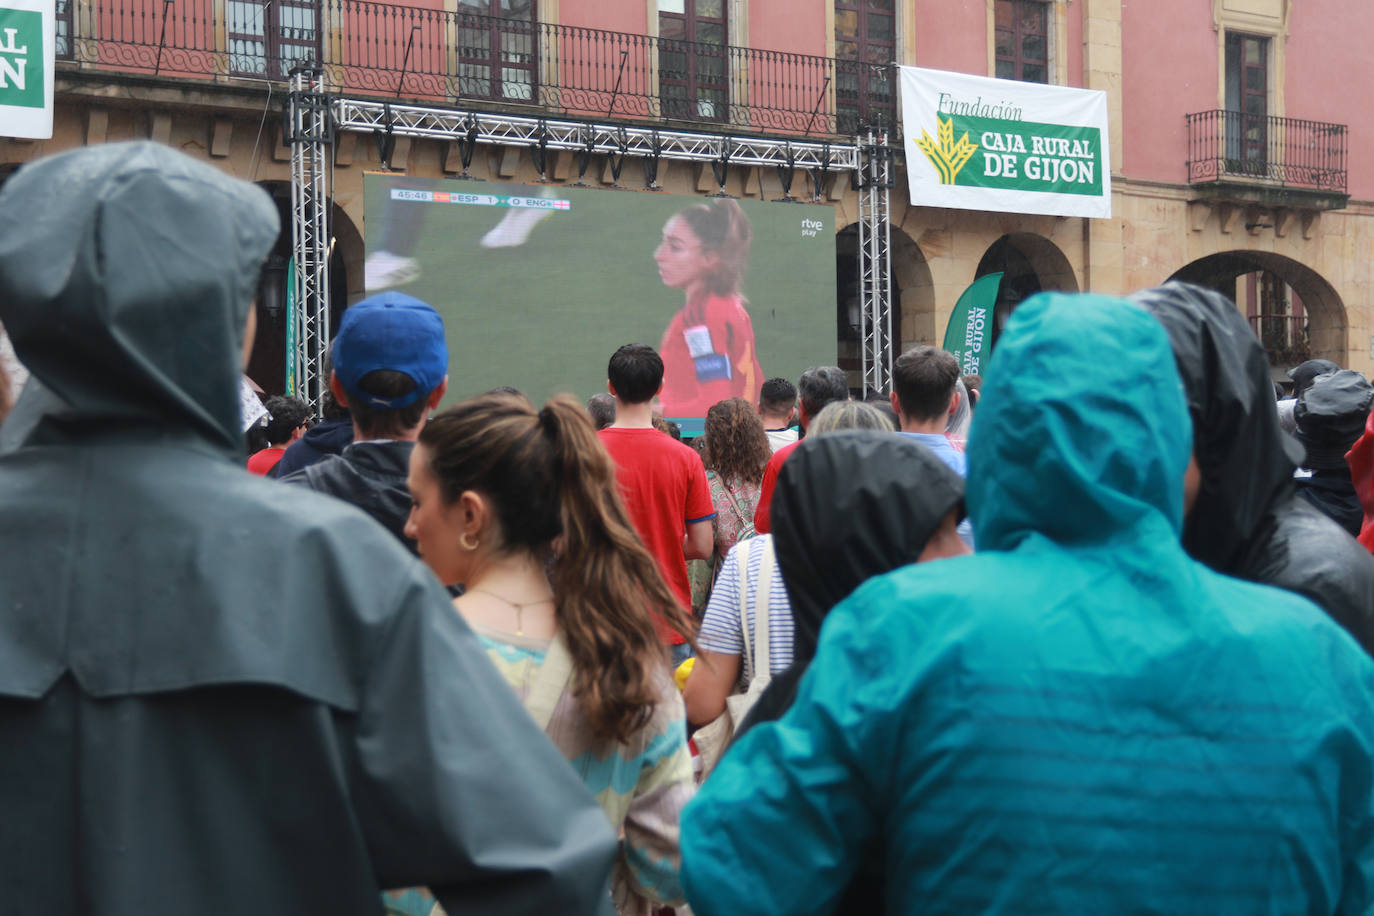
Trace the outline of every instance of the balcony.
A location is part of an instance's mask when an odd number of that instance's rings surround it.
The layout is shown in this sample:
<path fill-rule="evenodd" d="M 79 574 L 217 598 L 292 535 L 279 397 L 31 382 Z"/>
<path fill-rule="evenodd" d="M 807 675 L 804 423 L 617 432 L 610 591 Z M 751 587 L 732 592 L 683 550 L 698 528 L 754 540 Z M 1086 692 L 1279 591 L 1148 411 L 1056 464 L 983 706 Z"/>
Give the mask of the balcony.
<path fill-rule="evenodd" d="M 1294 366 L 1312 357 L 1309 336 L 1308 321 L 1305 316 L 1281 315 L 1250 315 L 1248 321 L 1264 347 L 1270 364 L 1276 366 Z"/>
<path fill-rule="evenodd" d="M 517 111 L 532 114 L 620 120 L 685 128 L 727 129 L 808 137 L 853 136 L 863 124 L 892 125 L 896 91 L 890 68 L 856 61 L 747 48 L 355 0 L 57 0 L 57 56 L 86 68 L 192 80 L 241 77 L 282 81 L 297 62 L 319 60 L 333 92 L 364 97 L 398 98 L 425 103 Z"/>
<path fill-rule="evenodd" d="M 1189 183 L 1198 189 L 1200 197 L 1258 206 L 1287 206 L 1310 209 L 1339 209 L 1347 202 L 1347 125 L 1249 114 L 1237 111 L 1213 110 L 1186 115 L 1188 154 L 1186 163 Z"/>

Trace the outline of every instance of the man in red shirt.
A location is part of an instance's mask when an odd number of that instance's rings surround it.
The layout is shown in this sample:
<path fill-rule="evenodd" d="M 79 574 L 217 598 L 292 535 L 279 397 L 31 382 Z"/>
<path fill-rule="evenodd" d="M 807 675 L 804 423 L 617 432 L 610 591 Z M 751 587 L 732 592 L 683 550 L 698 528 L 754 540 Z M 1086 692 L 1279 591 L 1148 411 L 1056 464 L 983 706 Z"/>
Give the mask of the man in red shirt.
<path fill-rule="evenodd" d="M 797 386 L 800 404 L 799 423 L 804 433 L 812 419 L 830 402 L 848 400 L 849 394 L 846 372 L 835 366 L 810 367 L 802 373 Z M 755 509 L 754 524 L 757 533 L 767 533 L 771 532 L 770 515 L 771 499 L 782 465 L 799 444 L 800 440 L 776 450 L 765 466 L 760 497 Z"/>
<path fill-rule="evenodd" d="M 265 428 L 267 447 L 256 452 L 247 459 L 247 469 L 252 473 L 266 476 L 281 459 L 287 447 L 302 437 L 307 431 L 311 414 L 309 406 L 303 401 L 294 397 L 276 396 L 269 399 L 264 406 L 268 412 Z"/>
<path fill-rule="evenodd" d="M 652 401 L 663 387 L 663 362 L 654 348 L 641 344 L 626 344 L 613 353 L 608 366 L 608 390 L 616 400 L 616 421 L 598 434 L 616 464 L 619 489 L 639 535 L 655 559 L 664 578 L 685 609 L 690 609 L 691 599 L 686 560 L 709 558 L 713 548 L 712 520 L 715 515 L 703 464 L 695 451 L 652 427 Z M 681 636 L 656 619 L 660 639 L 672 646 L 675 665 L 690 655 L 690 648 Z"/>

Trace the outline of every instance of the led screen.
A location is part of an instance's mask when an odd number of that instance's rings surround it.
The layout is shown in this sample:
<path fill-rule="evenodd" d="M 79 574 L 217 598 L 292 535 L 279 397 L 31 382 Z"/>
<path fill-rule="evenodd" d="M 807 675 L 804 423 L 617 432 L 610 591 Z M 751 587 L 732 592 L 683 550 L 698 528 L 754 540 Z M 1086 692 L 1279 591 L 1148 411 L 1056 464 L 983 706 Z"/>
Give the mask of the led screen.
<path fill-rule="evenodd" d="M 582 399 L 605 389 L 608 356 L 623 343 L 651 344 L 665 359 L 665 382 L 659 405 L 664 415 L 681 422 L 685 435 L 698 435 L 707 406 L 725 397 L 740 396 L 755 400 L 763 379 L 780 375 L 794 381 L 805 367 L 836 362 L 834 213 L 832 207 L 630 191 L 369 174 L 365 180 L 365 235 L 369 294 L 388 287 L 431 303 L 444 316 L 450 355 L 450 403 L 498 386 L 516 386 L 537 402 L 566 391 Z"/>

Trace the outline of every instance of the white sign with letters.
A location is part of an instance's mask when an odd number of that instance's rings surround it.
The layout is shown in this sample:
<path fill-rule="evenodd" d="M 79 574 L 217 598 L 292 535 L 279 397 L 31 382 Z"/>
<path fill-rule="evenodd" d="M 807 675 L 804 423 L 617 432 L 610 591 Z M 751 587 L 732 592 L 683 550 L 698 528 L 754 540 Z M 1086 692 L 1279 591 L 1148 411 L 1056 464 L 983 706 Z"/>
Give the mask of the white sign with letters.
<path fill-rule="evenodd" d="M 0 0 L 0 136 L 36 139 L 51 138 L 53 125 L 53 87 L 55 71 L 55 0 Z"/>

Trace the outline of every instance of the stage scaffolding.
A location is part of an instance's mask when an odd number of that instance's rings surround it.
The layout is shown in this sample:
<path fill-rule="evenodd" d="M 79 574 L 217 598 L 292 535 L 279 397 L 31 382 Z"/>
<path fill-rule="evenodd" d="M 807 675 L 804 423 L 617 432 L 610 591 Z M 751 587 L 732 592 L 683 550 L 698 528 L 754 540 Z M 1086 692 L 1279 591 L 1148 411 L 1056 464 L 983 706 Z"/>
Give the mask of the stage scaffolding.
<path fill-rule="evenodd" d="M 477 143 L 529 148 L 541 173 L 549 150 L 573 152 L 584 171 L 592 155 L 607 155 L 623 166 L 626 156 L 645 160 L 645 179 L 651 185 L 660 160 L 710 163 L 723 190 L 730 167 L 776 167 L 787 194 L 797 170 L 807 175 L 813 197 L 819 198 L 830 175 L 848 174 L 859 192 L 860 298 L 862 305 L 862 385 L 865 391 L 890 391 L 892 357 L 889 207 L 892 159 L 885 135 L 869 132 L 855 143 L 668 130 L 620 123 L 564 120 L 356 99 L 329 94 L 322 69 L 306 66 L 293 70 L 284 115 L 287 142 L 291 147 L 295 305 L 295 362 L 297 394 L 319 413 L 327 386 L 323 363 L 329 340 L 329 263 L 333 238 L 331 219 L 334 138 L 338 131 L 356 131 L 377 137 L 385 161 L 396 136 L 428 138 L 456 143 L 465 168 Z"/>

